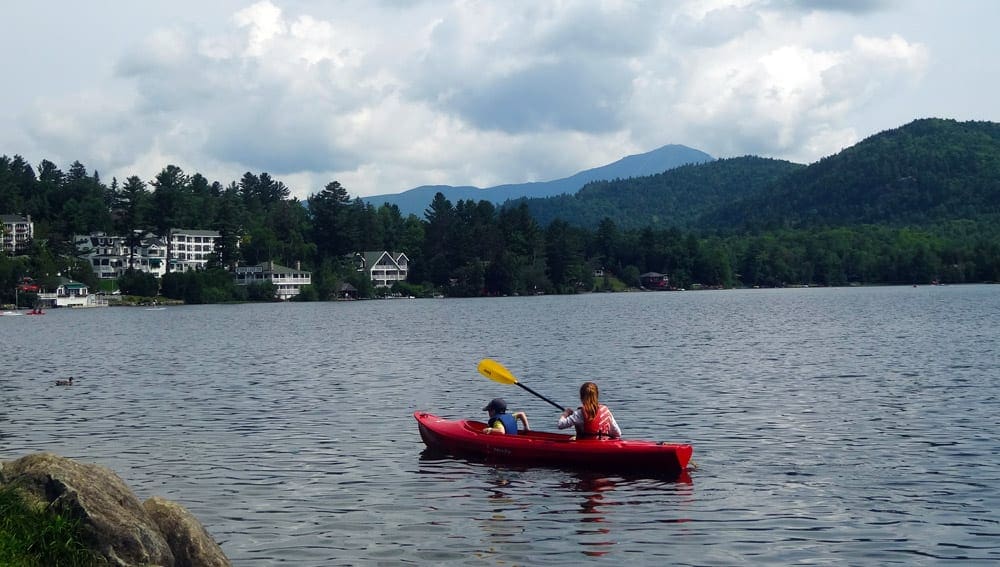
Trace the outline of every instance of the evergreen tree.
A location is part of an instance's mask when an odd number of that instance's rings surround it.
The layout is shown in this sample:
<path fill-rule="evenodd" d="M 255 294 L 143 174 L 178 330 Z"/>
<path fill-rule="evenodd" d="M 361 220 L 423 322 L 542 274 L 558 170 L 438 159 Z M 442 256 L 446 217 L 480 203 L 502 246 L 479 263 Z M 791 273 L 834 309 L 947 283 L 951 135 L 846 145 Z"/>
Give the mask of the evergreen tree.
<path fill-rule="evenodd" d="M 326 185 L 320 193 L 310 196 L 308 200 L 309 209 L 312 225 L 312 236 L 320 259 L 338 259 L 350 253 L 356 252 L 349 214 L 350 198 L 345 188 L 337 181 L 332 181 Z"/>
<path fill-rule="evenodd" d="M 156 175 L 155 180 L 150 183 L 154 188 L 152 195 L 153 206 L 150 220 L 155 228 L 157 234 L 166 237 L 168 236 L 168 231 L 175 228 L 191 228 L 187 226 L 181 226 L 187 207 L 187 198 L 189 187 L 189 179 L 184 173 L 182 169 L 174 165 L 169 165 Z"/>

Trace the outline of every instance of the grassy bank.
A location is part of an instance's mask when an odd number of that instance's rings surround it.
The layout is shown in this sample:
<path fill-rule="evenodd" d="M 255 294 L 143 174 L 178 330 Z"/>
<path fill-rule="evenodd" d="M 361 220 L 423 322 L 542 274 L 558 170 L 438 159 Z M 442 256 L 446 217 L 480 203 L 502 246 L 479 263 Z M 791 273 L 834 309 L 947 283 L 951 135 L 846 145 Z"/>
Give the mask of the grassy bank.
<path fill-rule="evenodd" d="M 103 564 L 99 558 L 81 542 L 81 526 L 79 521 L 34 508 L 13 488 L 0 486 L 0 565 L 11 567 L 59 566 L 74 567 L 94 566 Z"/>

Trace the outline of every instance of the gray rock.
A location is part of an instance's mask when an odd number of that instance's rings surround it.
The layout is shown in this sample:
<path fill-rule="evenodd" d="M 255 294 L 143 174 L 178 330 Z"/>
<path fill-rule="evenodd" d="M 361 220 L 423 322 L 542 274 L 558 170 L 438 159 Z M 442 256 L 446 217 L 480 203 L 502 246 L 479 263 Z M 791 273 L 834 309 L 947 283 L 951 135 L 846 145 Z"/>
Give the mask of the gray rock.
<path fill-rule="evenodd" d="M 82 520 L 87 544 L 114 566 L 144 565 L 169 567 L 206 566 L 229 566 L 229 562 L 212 538 L 190 513 L 179 505 L 160 498 L 151 498 L 144 506 L 119 476 L 106 467 L 81 463 L 49 453 L 37 453 L 0 465 L 0 484 L 10 484 L 19 488 L 29 497 L 57 512 Z"/>
<path fill-rule="evenodd" d="M 224 554 L 221 548 L 192 514 L 182 506 L 174 502 L 158 497 L 153 497 L 143 502 L 143 507 L 159 527 L 160 531 L 166 538 L 175 558 L 175 567 L 230 567 L 231 563 Z"/>

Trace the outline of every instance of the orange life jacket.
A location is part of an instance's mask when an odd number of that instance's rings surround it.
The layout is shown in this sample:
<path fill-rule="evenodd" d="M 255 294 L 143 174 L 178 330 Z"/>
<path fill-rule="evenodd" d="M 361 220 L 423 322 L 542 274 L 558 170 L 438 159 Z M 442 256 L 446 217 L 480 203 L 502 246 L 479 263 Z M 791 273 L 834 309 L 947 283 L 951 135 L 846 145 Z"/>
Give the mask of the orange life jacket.
<path fill-rule="evenodd" d="M 599 405 L 598 410 L 594 418 L 585 421 L 582 433 L 582 437 L 587 438 L 593 438 L 610 437 L 611 429 L 610 430 L 611 413 L 605 405 Z"/>

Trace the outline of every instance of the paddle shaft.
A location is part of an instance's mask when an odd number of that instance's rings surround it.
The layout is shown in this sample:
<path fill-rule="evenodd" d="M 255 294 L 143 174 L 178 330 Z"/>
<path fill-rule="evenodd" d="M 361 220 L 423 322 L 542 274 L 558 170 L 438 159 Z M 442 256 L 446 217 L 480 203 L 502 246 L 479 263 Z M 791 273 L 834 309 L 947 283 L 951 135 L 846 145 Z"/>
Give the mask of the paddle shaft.
<path fill-rule="evenodd" d="M 566 409 L 544 396 L 536 392 L 529 387 L 519 382 L 514 383 L 519 386 L 538 397 L 549 403 L 562 411 Z"/>

